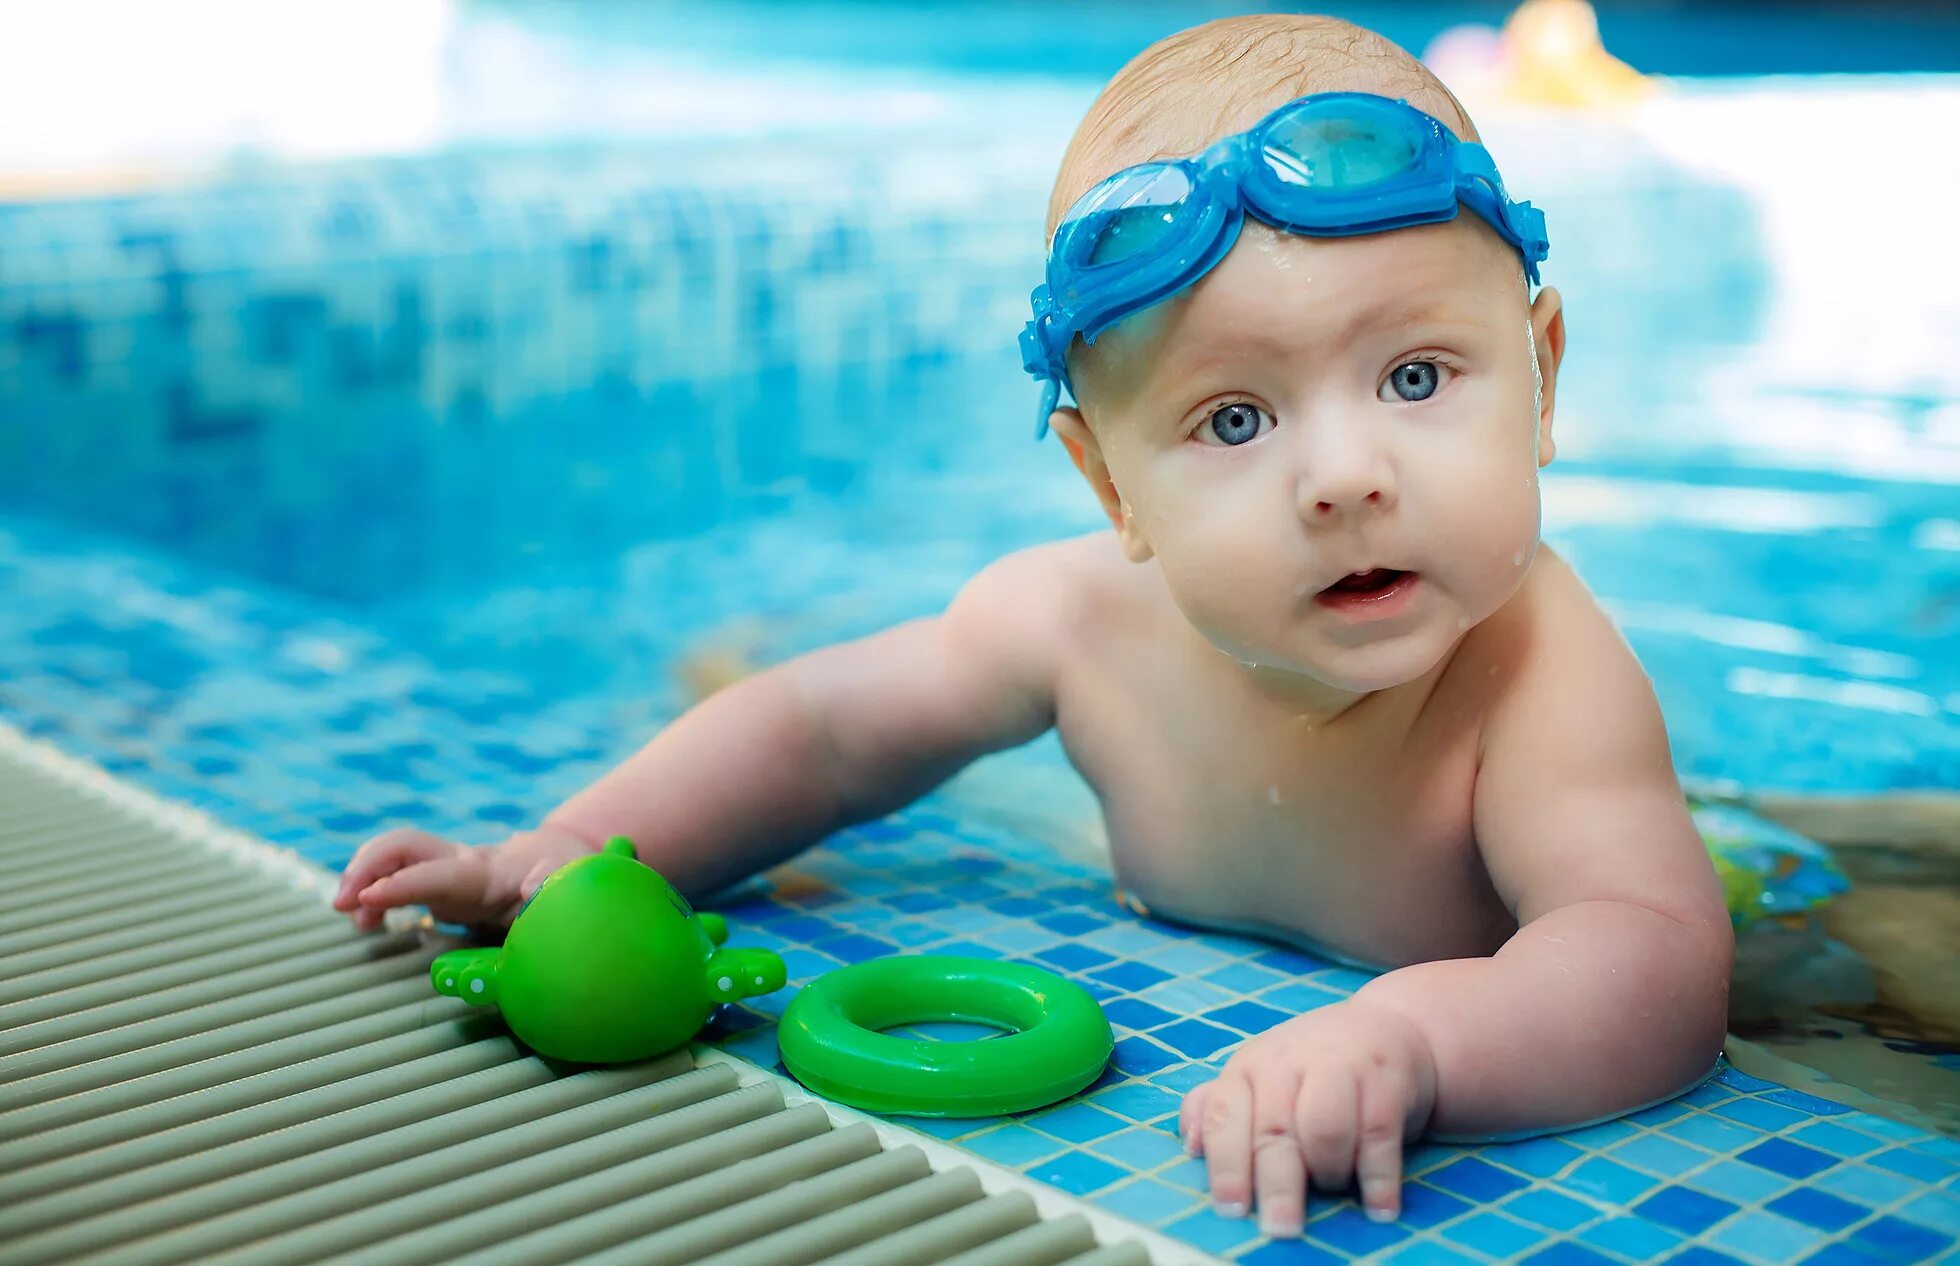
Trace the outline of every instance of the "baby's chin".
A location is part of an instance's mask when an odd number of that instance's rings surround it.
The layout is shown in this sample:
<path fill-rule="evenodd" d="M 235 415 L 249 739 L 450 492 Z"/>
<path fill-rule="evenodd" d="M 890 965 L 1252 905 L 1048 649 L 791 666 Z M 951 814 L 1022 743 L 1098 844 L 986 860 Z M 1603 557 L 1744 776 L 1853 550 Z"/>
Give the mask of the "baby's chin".
<path fill-rule="evenodd" d="M 1300 679 L 1300 686 L 1362 695 L 1406 685 L 1422 678 L 1441 662 L 1457 640 L 1428 628 L 1419 628 L 1357 645 L 1338 646 L 1317 641 L 1311 645 L 1255 646 L 1247 640 L 1207 635 L 1214 645 L 1246 666 L 1257 669 L 1268 681 L 1278 682 L 1290 677 Z"/>

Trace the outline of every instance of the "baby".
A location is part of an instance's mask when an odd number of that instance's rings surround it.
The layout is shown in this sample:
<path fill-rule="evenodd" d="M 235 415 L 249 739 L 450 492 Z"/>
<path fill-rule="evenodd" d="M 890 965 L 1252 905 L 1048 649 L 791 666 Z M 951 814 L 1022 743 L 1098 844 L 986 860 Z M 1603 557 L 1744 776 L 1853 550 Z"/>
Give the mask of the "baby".
<path fill-rule="evenodd" d="M 797 658 L 714 694 L 538 826 L 487 849 L 396 830 L 366 844 L 349 867 L 335 905 L 371 928 L 387 907 L 420 902 L 447 921 L 497 923 L 552 870 L 620 833 L 688 895 L 700 899 L 848 825 L 892 812 L 978 758 L 1054 729 L 1104 808 L 1116 880 L 1156 916 L 1282 940 L 1383 971 L 1353 994 L 1255 1035 L 1182 1104 L 1182 1137 L 1206 1161 L 1214 1207 L 1282 1237 L 1300 1232 L 1308 1187 L 1357 1188 L 1371 1217 L 1396 1217 L 1405 1140 L 1552 1129 L 1619 1114 L 1680 1092 L 1708 1074 L 1723 1038 L 1733 934 L 1711 863 L 1686 811 L 1650 681 L 1574 573 L 1539 541 L 1538 469 L 1553 460 L 1553 393 L 1566 336 L 1558 292 L 1530 287 L 1544 252 L 1542 217 L 1506 196 L 1460 104 L 1416 60 L 1375 34 L 1326 17 L 1266 16 L 1219 20 L 1173 36 L 1143 53 L 1105 88 L 1066 153 L 1049 212 L 1055 252 L 1023 345 L 1031 370 L 1077 401 L 1044 413 L 1105 510 L 1111 530 L 1006 556 L 975 576 L 942 614 Z M 1441 155 L 1441 198 L 1407 190 L 1423 157 Z"/>

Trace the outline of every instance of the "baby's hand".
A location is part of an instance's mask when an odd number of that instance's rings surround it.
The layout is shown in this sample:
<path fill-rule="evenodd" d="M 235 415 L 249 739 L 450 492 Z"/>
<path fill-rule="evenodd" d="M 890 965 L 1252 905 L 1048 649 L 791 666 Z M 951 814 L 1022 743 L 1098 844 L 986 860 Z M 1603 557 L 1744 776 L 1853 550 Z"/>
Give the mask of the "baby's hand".
<path fill-rule="evenodd" d="M 378 927 L 387 908 L 422 903 L 441 921 L 476 926 L 507 924 L 524 900 L 558 867 L 595 851 L 585 840 L 551 828 L 519 833 L 496 845 L 469 847 L 415 829 L 401 828 L 384 833 L 363 845 L 346 868 L 332 907 L 349 913 L 363 932 Z"/>
<path fill-rule="evenodd" d="M 1179 1123 L 1188 1151 L 1206 1157 L 1213 1206 L 1223 1216 L 1244 1216 L 1256 1193 L 1262 1231 L 1271 1236 L 1298 1236 L 1304 1220 L 1308 1181 L 1325 1190 L 1342 1190 L 1358 1179 L 1369 1217 L 1383 1221 L 1399 1216 L 1402 1142 L 1426 1128 L 1435 1100 L 1435 1071 L 1427 1039 L 1412 1021 L 1391 1010 L 1349 1000 L 1319 1008 L 1250 1039 L 1229 1061 L 1218 1078 L 1186 1095 Z"/>

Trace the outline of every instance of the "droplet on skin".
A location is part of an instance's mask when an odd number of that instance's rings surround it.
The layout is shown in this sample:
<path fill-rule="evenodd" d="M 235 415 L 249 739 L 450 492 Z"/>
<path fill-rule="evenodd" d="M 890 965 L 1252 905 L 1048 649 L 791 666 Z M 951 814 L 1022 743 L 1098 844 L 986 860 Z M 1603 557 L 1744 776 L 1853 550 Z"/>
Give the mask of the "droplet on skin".
<path fill-rule="evenodd" d="M 1459 616 L 1456 620 L 1456 628 L 1460 631 L 1467 630 L 1470 626 L 1470 622 L 1467 617 Z"/>
<path fill-rule="evenodd" d="M 1270 803 L 1275 806 L 1279 806 L 1283 803 L 1278 791 L 1276 785 L 1269 785 L 1267 794 Z"/>
<path fill-rule="evenodd" d="M 1524 561 L 1523 551 L 1520 551 L 1514 554 L 1513 562 L 1515 566 L 1522 566 Z"/>

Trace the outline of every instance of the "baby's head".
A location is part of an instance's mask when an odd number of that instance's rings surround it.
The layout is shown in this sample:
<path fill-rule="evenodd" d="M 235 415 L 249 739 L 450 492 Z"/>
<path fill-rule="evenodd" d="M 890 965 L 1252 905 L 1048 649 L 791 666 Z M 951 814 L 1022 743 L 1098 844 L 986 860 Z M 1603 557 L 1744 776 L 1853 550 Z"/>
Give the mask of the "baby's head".
<path fill-rule="evenodd" d="M 1194 284 L 1071 346 L 1065 359 L 1078 407 L 1056 409 L 1049 419 L 1099 497 L 1131 560 L 1157 559 L 1179 609 L 1215 647 L 1265 671 L 1359 693 L 1418 679 L 1517 591 L 1538 545 L 1538 468 L 1550 461 L 1553 390 L 1565 333 L 1555 290 L 1529 295 L 1523 254 L 1479 215 L 1462 209 L 1453 219 L 1351 236 L 1309 236 L 1275 229 L 1250 215 L 1229 254 Z M 1223 19 L 1175 35 L 1142 53 L 1104 89 L 1068 148 L 1049 208 L 1050 235 L 1076 200 L 1112 174 L 1150 161 L 1193 155 L 1301 96 L 1347 91 L 1406 101 L 1467 142 L 1477 135 L 1458 101 L 1419 62 L 1382 37 L 1330 17 L 1279 15 Z"/>

